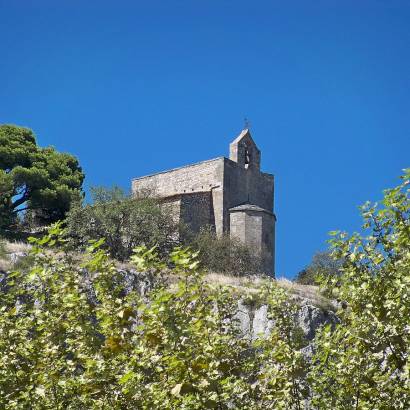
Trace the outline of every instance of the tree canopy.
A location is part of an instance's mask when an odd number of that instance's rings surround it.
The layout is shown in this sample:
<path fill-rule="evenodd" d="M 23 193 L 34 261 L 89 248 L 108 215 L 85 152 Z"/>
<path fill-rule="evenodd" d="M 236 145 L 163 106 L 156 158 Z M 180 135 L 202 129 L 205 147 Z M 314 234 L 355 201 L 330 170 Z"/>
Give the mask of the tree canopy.
<path fill-rule="evenodd" d="M 409 198 L 410 168 L 402 177 L 403 183 L 395 188 L 386 190 L 381 208 L 376 204 L 367 203 L 361 208 L 367 235 L 363 236 L 356 233 L 350 236 L 342 232 L 333 232 L 332 246 L 334 258 L 343 260 L 342 272 L 341 276 L 327 275 L 322 278 L 325 288 L 343 303 L 339 312 L 340 324 L 333 330 L 326 326 L 317 336 L 317 353 L 310 376 L 311 387 L 314 394 L 313 400 L 315 408 L 350 409 L 410 409 L 410 403 L 410 231 L 410 202 Z"/>
<path fill-rule="evenodd" d="M 314 255 L 310 264 L 306 268 L 299 272 L 296 278 L 296 282 L 306 285 L 314 285 L 318 284 L 319 277 L 328 276 L 338 277 L 341 273 L 341 268 L 344 260 L 339 259 L 335 259 L 330 251 L 325 251 L 323 252 L 318 252 Z"/>
<path fill-rule="evenodd" d="M 69 209 L 72 201 L 82 197 L 82 186 L 84 175 L 78 161 L 73 155 L 59 152 L 52 147 L 38 147 L 33 131 L 27 128 L 13 125 L 0 125 L 0 229 L 10 228 L 17 219 L 17 215 L 21 212 L 28 211 L 34 212 L 37 220 L 41 223 L 47 224 L 64 218 L 65 214 Z"/>
<path fill-rule="evenodd" d="M 134 248 L 139 245 L 156 246 L 158 252 L 163 256 L 167 255 L 177 242 L 176 237 L 178 226 L 174 221 L 171 214 L 153 198 L 135 198 L 128 195 L 117 186 L 111 188 L 97 187 L 91 188 L 92 204 L 73 206 L 67 216 L 66 221 L 71 242 L 78 250 L 87 245 L 89 240 L 104 238 L 105 242 L 103 247 L 108 250 L 111 256 L 120 260 L 125 260 L 130 257 Z"/>

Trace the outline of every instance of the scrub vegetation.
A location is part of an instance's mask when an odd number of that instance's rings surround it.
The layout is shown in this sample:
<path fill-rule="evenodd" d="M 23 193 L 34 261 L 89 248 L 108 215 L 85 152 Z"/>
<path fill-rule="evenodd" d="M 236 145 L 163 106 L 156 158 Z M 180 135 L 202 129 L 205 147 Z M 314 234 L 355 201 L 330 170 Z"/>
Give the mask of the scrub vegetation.
<path fill-rule="evenodd" d="M 323 327 L 314 340 L 315 355 L 307 361 L 300 350 L 305 345 L 293 319 L 298 308 L 287 291 L 272 280 L 264 282 L 255 291 L 268 307 L 274 325 L 270 335 L 251 341 L 242 337 L 236 322 L 237 295 L 227 283 L 208 283 L 199 265 L 198 254 L 185 248 L 177 248 L 170 252 L 168 262 L 160 258 L 155 248 L 141 246 L 134 249 L 131 261 L 139 272 L 150 272 L 156 284 L 145 297 L 125 287 L 119 272 L 103 247 L 103 240 L 89 243 L 81 263 L 71 255 L 66 233 L 58 223 L 41 239 L 31 239 L 34 262 L 31 268 L 12 271 L 3 277 L 0 304 L 0 408 L 64 409 L 92 408 L 179 409 L 301 409 L 308 401 L 315 409 L 405 409 L 410 407 L 409 317 L 410 313 L 410 273 L 409 170 L 400 186 L 386 191 L 381 206 L 366 204 L 362 209 L 366 236 L 334 232 L 331 247 L 333 258 L 344 261 L 337 276 L 322 274 L 321 287 L 339 301 L 339 325 Z M 176 278 L 176 286 L 169 287 L 163 277 L 166 270 Z"/>

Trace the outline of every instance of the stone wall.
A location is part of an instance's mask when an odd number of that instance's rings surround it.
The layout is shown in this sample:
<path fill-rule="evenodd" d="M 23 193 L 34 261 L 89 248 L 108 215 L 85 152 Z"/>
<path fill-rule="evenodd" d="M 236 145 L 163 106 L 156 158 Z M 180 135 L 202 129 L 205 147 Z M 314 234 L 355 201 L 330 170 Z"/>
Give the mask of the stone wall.
<path fill-rule="evenodd" d="M 275 240 L 275 217 L 273 213 L 274 181 L 273 175 L 262 173 L 256 168 L 250 168 L 246 169 L 229 159 L 225 159 L 224 184 L 224 230 L 231 233 L 231 235 L 236 237 L 259 252 L 264 260 L 264 268 L 266 273 L 274 274 Z M 242 216 L 237 212 L 231 213 L 230 210 L 242 204 L 250 204 L 260 210 L 256 211 L 248 210 Z"/>
<path fill-rule="evenodd" d="M 262 251 L 263 255 L 264 265 L 266 269 L 272 269 L 268 273 L 275 274 L 275 232 L 276 218 L 274 214 L 265 213 L 263 214 L 262 233 L 262 244 L 263 242 Z"/>
<path fill-rule="evenodd" d="M 179 224 L 181 220 L 181 197 L 179 196 L 175 196 L 171 197 L 165 198 L 161 200 L 161 206 L 164 211 L 165 212 L 173 217 L 173 221 L 175 224 Z"/>
<path fill-rule="evenodd" d="M 132 191 L 133 195 L 138 195 L 138 192 L 148 192 L 153 196 L 163 198 L 179 196 L 183 197 L 188 194 L 193 195 L 198 194 L 203 195 L 204 192 L 208 192 L 209 198 L 208 203 L 212 203 L 213 209 L 213 215 L 209 217 L 214 223 L 217 234 L 221 234 L 224 230 L 223 217 L 223 189 L 224 157 L 214 159 L 148 176 L 136 178 L 132 181 Z M 184 218 L 194 220 L 194 216 L 198 209 L 198 202 L 196 202 L 195 209 L 190 217 L 186 206 L 184 212 Z M 200 218 L 202 221 L 203 213 L 201 209 Z"/>
<path fill-rule="evenodd" d="M 262 259 L 264 272 L 271 275 L 274 273 L 274 238 L 275 218 L 272 213 L 258 206 L 245 204 L 237 207 L 231 208 L 230 213 L 230 231 L 231 237 L 235 237 L 253 249 Z"/>
<path fill-rule="evenodd" d="M 212 193 L 208 191 L 209 192 L 204 192 L 185 194 L 181 196 L 181 221 L 187 225 L 191 233 L 199 233 L 202 226 L 203 227 L 208 226 L 215 227 L 215 221 L 212 197 Z"/>
<path fill-rule="evenodd" d="M 236 163 L 230 160 L 225 158 L 224 186 L 225 190 L 225 204 L 227 210 L 238 205 L 245 203 L 253 204 L 269 211 L 273 212 L 274 178 L 272 174 L 263 173 L 256 169 L 246 169 L 240 166 Z"/>
<path fill-rule="evenodd" d="M 222 187 L 223 179 L 224 157 L 211 160 L 200 162 L 196 164 L 186 166 L 155 174 L 133 179 L 132 184 L 132 191 L 135 195 L 138 191 L 147 190 L 154 196 L 159 197 L 167 197 L 179 194 L 209 191 L 218 187 Z"/>

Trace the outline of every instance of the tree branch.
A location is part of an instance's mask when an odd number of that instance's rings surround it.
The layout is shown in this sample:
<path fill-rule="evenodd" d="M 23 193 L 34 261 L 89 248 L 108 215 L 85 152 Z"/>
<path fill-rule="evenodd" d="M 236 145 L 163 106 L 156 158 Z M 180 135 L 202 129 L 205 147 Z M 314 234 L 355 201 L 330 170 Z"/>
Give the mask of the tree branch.
<path fill-rule="evenodd" d="M 24 211 L 30 209 L 30 207 L 24 207 L 26 208 L 16 209 L 11 212 L 17 214 L 19 212 Z"/>
<path fill-rule="evenodd" d="M 23 204 L 29 199 L 29 191 L 26 189 L 22 196 L 14 202 L 11 206 L 12 209 L 14 209 Z"/>

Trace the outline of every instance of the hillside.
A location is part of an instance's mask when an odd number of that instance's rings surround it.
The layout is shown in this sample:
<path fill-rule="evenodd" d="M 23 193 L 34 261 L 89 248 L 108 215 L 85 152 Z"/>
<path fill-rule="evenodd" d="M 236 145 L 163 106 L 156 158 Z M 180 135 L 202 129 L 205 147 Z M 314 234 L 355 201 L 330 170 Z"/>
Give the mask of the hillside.
<path fill-rule="evenodd" d="M 405 409 L 410 407 L 410 337 L 409 326 L 410 304 L 410 223 L 407 172 L 400 186 L 386 191 L 382 206 L 367 204 L 361 208 L 367 236 L 333 232 L 332 257 L 343 262 L 335 274 L 322 277 L 324 293 L 335 295 L 340 304 L 327 300 L 314 286 L 304 286 L 260 276 L 234 276 L 202 272 L 198 252 L 180 246 L 161 256 L 155 247 L 136 246 L 128 262 L 115 262 L 103 240 L 89 242 L 83 252 L 73 247 L 60 223 L 53 225 L 43 238 L 32 239 L 30 255 L 26 255 L 29 246 L 19 243 L 5 243 L 1 250 L 0 321 L 0 408 L 15 408 L 176 409 L 338 409 Z"/>
<path fill-rule="evenodd" d="M 276 280 L 266 276 L 236 276 L 218 273 L 205 272 L 204 279 L 211 287 L 217 288 L 222 286 L 228 288 L 232 294 L 238 301 L 241 313 L 241 328 L 245 335 L 256 338 L 259 333 L 265 334 L 271 325 L 268 318 L 266 305 L 260 295 L 261 291 L 269 282 L 274 281 L 280 289 L 284 289 L 289 296 L 300 308 L 297 319 L 308 339 L 312 339 L 318 327 L 326 323 L 335 323 L 336 319 L 333 313 L 337 308 L 337 304 L 321 294 L 317 286 L 302 285 L 283 278 Z M 34 263 L 33 257 L 30 253 L 31 245 L 21 242 L 3 241 L 0 254 L 0 274 L 6 277 L 8 273 L 18 269 L 29 270 Z M 142 295 L 152 288 L 153 284 L 146 281 L 146 277 L 137 271 L 134 264 L 113 261 L 117 270 L 126 278 L 130 275 L 140 279 L 134 288 Z M 172 290 L 179 278 L 167 269 L 166 280 Z M 77 254 L 78 263 L 80 264 L 81 255 Z"/>

